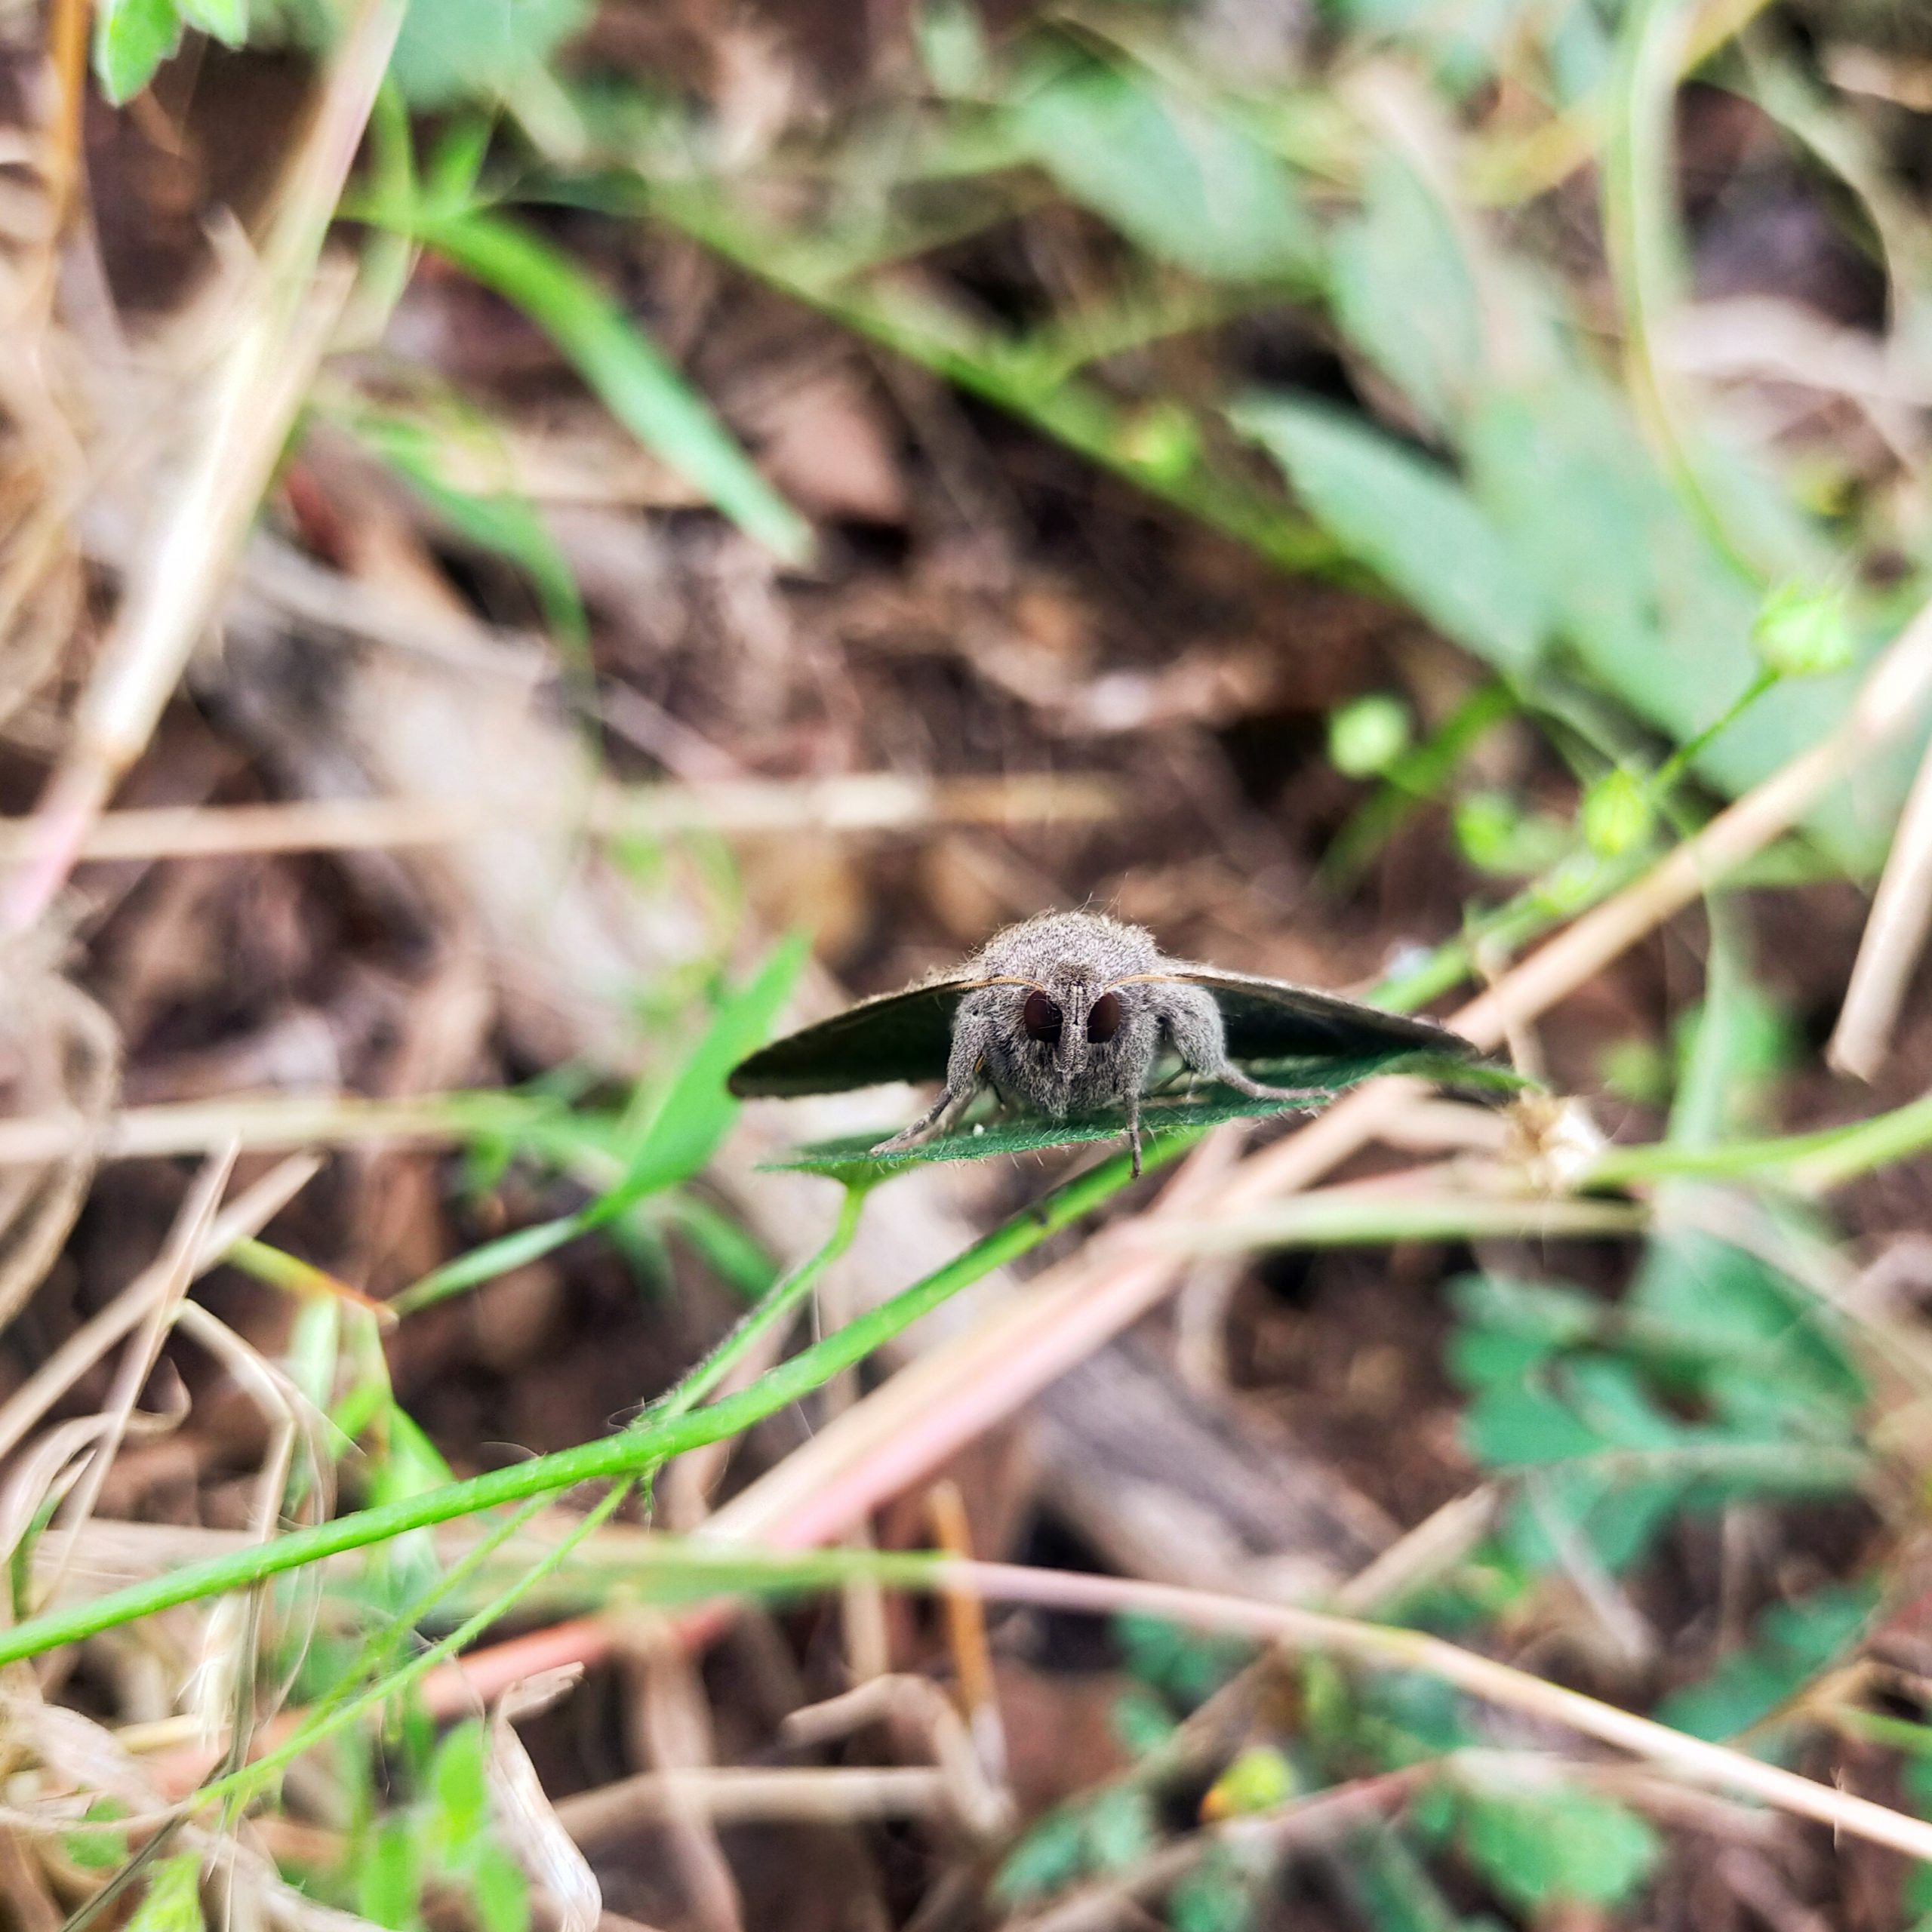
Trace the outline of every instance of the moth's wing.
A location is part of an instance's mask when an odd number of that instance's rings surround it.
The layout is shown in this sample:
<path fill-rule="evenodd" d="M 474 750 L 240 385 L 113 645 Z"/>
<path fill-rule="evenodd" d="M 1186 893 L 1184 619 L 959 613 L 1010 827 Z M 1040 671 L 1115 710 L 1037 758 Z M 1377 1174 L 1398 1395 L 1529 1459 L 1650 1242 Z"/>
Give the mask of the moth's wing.
<path fill-rule="evenodd" d="M 742 1097 L 786 1097 L 849 1091 L 894 1081 L 921 1082 L 942 1079 L 946 1073 L 954 1014 L 964 995 L 987 982 L 977 979 L 956 978 L 933 982 L 863 1001 L 835 1016 L 782 1038 L 741 1061 L 729 1078 L 730 1091 Z"/>
<path fill-rule="evenodd" d="M 1457 1034 L 1429 1020 L 1391 1013 L 1334 993 L 1263 977 L 1245 975 L 1198 965 L 1174 967 L 1171 978 L 1204 987 L 1212 994 L 1222 1014 L 1229 1057 L 1235 1061 L 1266 1061 L 1308 1057 L 1337 1056 L 1353 1059 L 1404 1051 L 1430 1051 L 1475 1057 L 1478 1050 Z"/>

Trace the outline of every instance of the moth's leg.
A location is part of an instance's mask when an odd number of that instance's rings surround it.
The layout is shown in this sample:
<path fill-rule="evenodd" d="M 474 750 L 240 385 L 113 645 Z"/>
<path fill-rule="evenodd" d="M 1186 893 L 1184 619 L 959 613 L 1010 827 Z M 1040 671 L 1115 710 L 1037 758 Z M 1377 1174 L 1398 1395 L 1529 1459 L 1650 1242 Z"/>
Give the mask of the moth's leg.
<path fill-rule="evenodd" d="M 1204 988 L 1177 981 L 1162 986 L 1156 1011 L 1185 1065 L 1195 1075 L 1223 1084 L 1249 1097 L 1288 1100 L 1324 1100 L 1330 1097 L 1326 1090 L 1281 1088 L 1257 1082 L 1229 1060 L 1221 1014 L 1211 992 Z"/>
<path fill-rule="evenodd" d="M 990 1017 L 962 1008 L 955 1017 L 944 1086 L 935 1103 L 921 1119 L 875 1146 L 874 1152 L 897 1151 L 918 1145 L 943 1132 L 968 1106 L 987 1082 L 983 1068 L 986 1045 L 993 1032 Z"/>
<path fill-rule="evenodd" d="M 1127 1133 L 1131 1155 L 1132 1172 L 1134 1178 L 1139 1179 L 1143 1171 L 1140 1115 L 1141 1096 L 1137 1090 L 1130 1090 L 1126 1099 Z"/>

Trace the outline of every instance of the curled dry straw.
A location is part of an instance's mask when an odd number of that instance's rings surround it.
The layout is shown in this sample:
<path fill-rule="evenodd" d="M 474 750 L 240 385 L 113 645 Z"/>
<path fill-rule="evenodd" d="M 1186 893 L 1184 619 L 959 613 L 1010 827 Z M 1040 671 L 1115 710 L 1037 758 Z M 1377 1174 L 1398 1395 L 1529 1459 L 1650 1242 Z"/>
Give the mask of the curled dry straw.
<path fill-rule="evenodd" d="M 37 1116 L 50 1108 L 82 1129 L 70 1148 L 43 1164 L 0 1174 L 0 1327 L 13 1319 L 57 1256 L 85 1196 L 94 1164 L 91 1132 L 106 1121 L 118 1090 L 120 1042 L 111 1019 L 96 1003 L 48 964 L 32 960 L 34 942 L 23 940 L 0 952 L 0 1115 Z"/>

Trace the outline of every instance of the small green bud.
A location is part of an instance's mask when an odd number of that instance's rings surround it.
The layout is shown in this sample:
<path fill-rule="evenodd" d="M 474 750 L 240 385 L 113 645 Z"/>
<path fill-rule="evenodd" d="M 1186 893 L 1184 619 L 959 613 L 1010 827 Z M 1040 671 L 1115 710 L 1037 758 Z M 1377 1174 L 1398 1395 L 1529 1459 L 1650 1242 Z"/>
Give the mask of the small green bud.
<path fill-rule="evenodd" d="M 1844 594 L 1835 588 L 1822 589 L 1797 580 L 1779 587 L 1767 598 L 1753 625 L 1753 638 L 1764 664 L 1780 677 L 1801 678 L 1826 675 L 1850 668 L 1855 660 L 1854 641 Z"/>
<path fill-rule="evenodd" d="M 1551 814 L 1524 811 L 1517 801 L 1506 792 L 1481 789 L 1463 796 L 1455 805 L 1454 822 L 1456 836 L 1465 857 L 1479 870 L 1497 875 L 1523 877 L 1537 873 L 1557 863 L 1571 840 L 1567 829 Z"/>
<path fill-rule="evenodd" d="M 1580 810 L 1580 828 L 1589 848 L 1601 857 L 1617 857 L 1632 851 L 1648 836 L 1654 816 L 1645 780 L 1640 774 L 1620 765 L 1604 774 L 1584 792 Z"/>
<path fill-rule="evenodd" d="M 1270 1810 L 1295 1795 L 1298 1783 L 1293 1765 L 1279 1749 L 1269 1746 L 1251 1746 L 1241 1751 L 1218 1777 L 1202 1801 L 1201 1817 L 1208 1821 Z"/>
<path fill-rule="evenodd" d="M 1200 460 L 1202 441 L 1198 426 L 1189 411 L 1177 404 L 1164 401 L 1152 403 L 1137 411 L 1123 426 L 1118 448 L 1121 459 L 1159 484 L 1175 487 L 1184 482 Z"/>
<path fill-rule="evenodd" d="M 1411 713 L 1401 700 L 1388 694 L 1374 694 L 1351 701 L 1331 714 L 1328 722 L 1328 754 L 1337 770 L 1349 777 L 1364 778 L 1383 773 L 1408 748 L 1413 736 Z"/>

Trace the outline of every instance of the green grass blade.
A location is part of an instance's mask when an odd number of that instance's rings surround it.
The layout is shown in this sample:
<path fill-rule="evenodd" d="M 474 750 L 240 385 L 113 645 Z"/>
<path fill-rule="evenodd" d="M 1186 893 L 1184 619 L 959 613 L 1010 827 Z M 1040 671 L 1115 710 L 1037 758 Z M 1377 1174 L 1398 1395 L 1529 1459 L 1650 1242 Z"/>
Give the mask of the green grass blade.
<path fill-rule="evenodd" d="M 551 336 L 588 385 L 632 434 L 746 533 L 789 565 L 803 565 L 812 553 L 812 534 L 807 521 L 767 483 L 709 408 L 648 337 L 563 252 L 500 215 L 472 210 L 442 214 L 417 210 L 406 223 L 420 241 L 515 305 Z"/>

